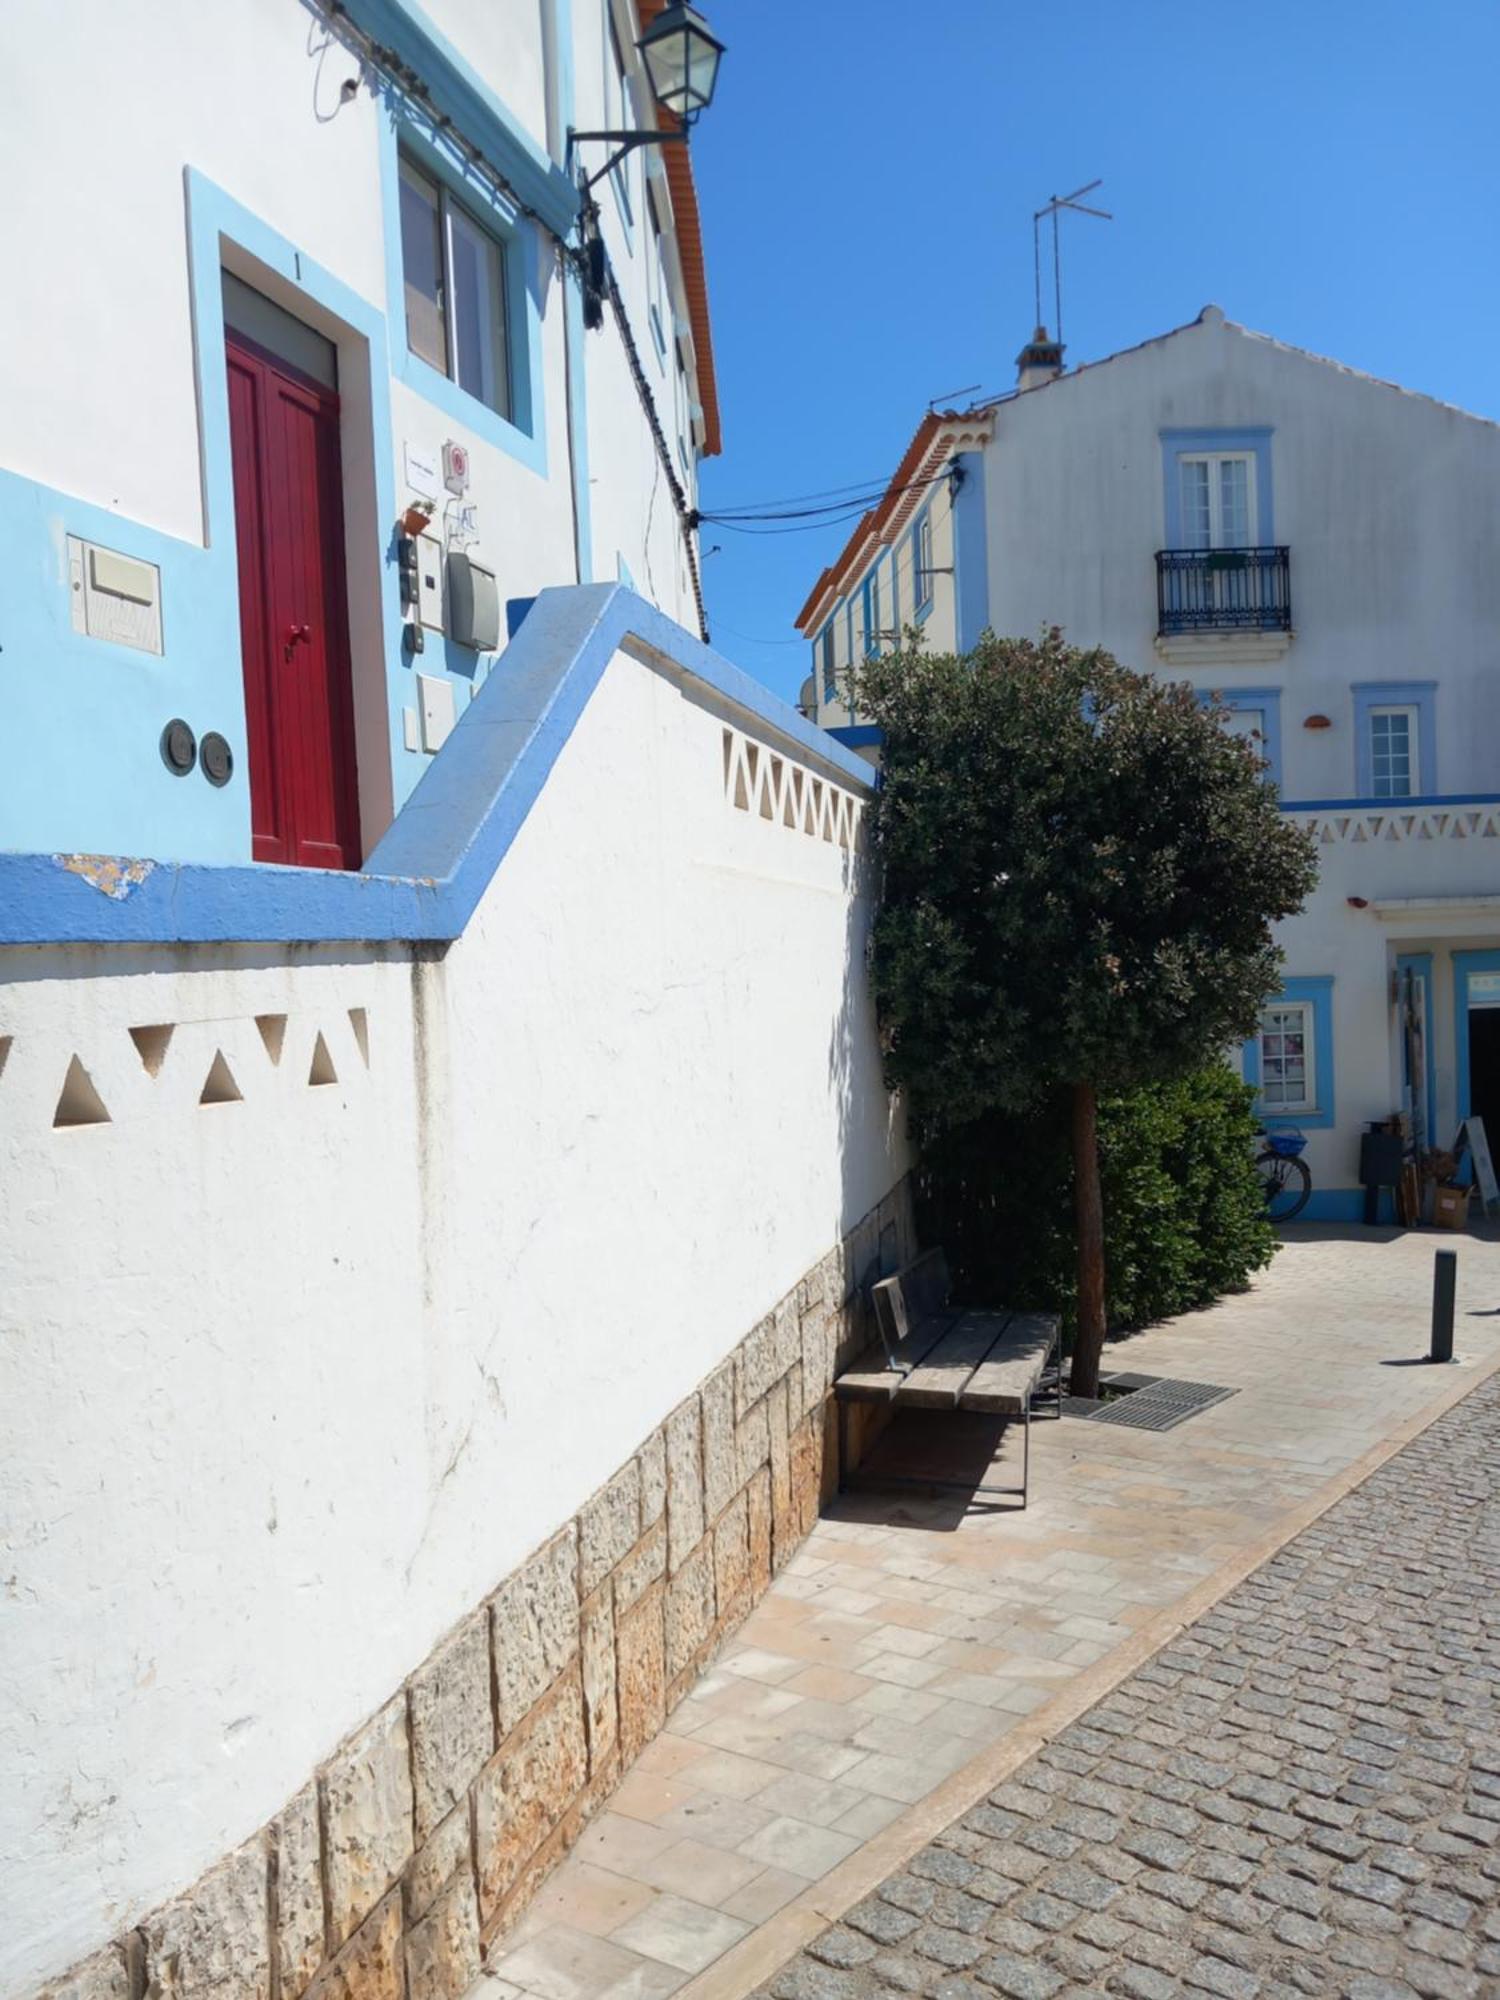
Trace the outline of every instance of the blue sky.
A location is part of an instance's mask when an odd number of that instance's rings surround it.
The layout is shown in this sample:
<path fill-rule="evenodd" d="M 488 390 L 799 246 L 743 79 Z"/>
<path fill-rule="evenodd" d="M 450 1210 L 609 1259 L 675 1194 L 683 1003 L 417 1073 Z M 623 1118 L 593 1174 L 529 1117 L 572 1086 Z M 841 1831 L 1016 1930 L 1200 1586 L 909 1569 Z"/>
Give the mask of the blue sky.
<path fill-rule="evenodd" d="M 717 99 L 695 134 L 723 419 L 724 455 L 702 469 L 706 510 L 887 478 L 931 398 L 972 385 L 1007 388 L 1033 315 L 1031 213 L 1048 197 L 1102 176 L 1099 200 L 1117 219 L 1064 221 L 1063 319 L 1070 363 L 1096 358 L 1190 319 L 1210 300 L 1247 325 L 1490 416 L 1500 417 L 1500 156 L 1500 7 L 1495 0 L 1261 0 L 1254 8 L 1085 0 L 1057 9 L 990 0 L 701 0 L 727 47 Z M 705 587 L 716 646 L 792 699 L 808 667 L 791 620 L 849 529 L 753 537 L 704 524 Z"/>

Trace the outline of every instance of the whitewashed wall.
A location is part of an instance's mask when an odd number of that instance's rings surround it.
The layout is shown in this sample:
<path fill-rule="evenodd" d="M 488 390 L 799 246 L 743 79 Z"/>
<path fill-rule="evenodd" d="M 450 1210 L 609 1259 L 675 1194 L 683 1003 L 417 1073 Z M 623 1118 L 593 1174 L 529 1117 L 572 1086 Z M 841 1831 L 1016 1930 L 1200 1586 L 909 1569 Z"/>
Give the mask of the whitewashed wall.
<path fill-rule="evenodd" d="M 904 1170 L 861 976 L 865 919 L 853 849 L 786 820 L 793 772 L 851 824 L 852 789 L 652 665 L 617 654 L 465 934 L 441 959 L 413 964 L 400 949 L 40 950 L 0 953 L 0 1037 L 11 1038 L 0 1082 L 0 1320 L 7 1388 L 0 1407 L 8 1572 L 0 1621 L 0 1992 L 24 1993 L 187 1884 L 279 1808 L 341 1735 L 391 1693 L 446 1629 L 545 1537 Z M 53 1127 L 72 1057 L 84 1065 L 111 1122 Z M 786 811 L 734 803 L 750 746 L 778 766 Z M 198 1102 L 220 1050 L 242 1098 Z M 308 1083 L 320 1033 L 337 1082 Z"/>
<path fill-rule="evenodd" d="M 1500 669 L 1500 573 L 1492 556 L 1500 526 L 1500 426 L 1239 329 L 1212 307 L 1197 324 L 1002 404 L 985 458 L 990 622 L 998 632 L 1028 635 L 1059 622 L 1074 645 L 1105 645 L 1129 665 L 1210 688 L 1282 688 L 1283 795 L 1290 799 L 1351 798 L 1357 791 L 1352 682 L 1437 680 L 1437 790 L 1448 795 L 1494 790 L 1500 737 L 1489 692 Z M 1282 657 L 1237 663 L 1164 664 L 1156 657 L 1155 551 L 1166 544 L 1161 429 L 1271 426 L 1275 542 L 1289 546 L 1294 640 Z M 1331 728 L 1304 730 L 1310 714 L 1328 716 Z"/>

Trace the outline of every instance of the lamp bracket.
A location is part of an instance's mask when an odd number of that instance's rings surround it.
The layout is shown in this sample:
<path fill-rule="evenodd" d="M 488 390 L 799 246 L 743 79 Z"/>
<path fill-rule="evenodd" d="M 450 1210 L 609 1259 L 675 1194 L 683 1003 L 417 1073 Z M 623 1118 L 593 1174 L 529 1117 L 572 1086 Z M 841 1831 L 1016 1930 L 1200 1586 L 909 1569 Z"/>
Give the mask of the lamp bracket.
<path fill-rule="evenodd" d="M 599 169 L 584 179 L 583 186 L 586 192 L 608 174 L 631 152 L 643 146 L 674 143 L 687 143 L 688 131 L 684 125 L 673 129 L 645 130 L 640 129 L 579 131 L 569 128 L 567 136 L 567 151 L 570 161 L 574 146 L 589 141 L 613 144 L 617 148 Z"/>

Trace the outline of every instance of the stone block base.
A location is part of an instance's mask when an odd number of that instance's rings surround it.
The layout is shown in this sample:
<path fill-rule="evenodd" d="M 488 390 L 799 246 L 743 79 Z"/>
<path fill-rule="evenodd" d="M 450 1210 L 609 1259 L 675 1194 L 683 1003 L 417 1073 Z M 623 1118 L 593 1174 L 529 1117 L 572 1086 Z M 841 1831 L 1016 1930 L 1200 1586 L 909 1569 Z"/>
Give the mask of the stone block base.
<path fill-rule="evenodd" d="M 909 1190 L 903 1182 L 787 1294 L 564 1527 L 460 1623 L 392 1699 L 350 1736 L 272 1822 L 173 1901 L 42 1989 L 36 2000 L 438 2000 L 460 2000 L 480 1972 L 484 1948 L 503 1935 L 638 1754 L 805 1538 L 838 1477 L 831 1379 L 872 1337 L 866 1288 L 915 1254 Z M 854 1458 L 868 1441 L 863 1417 Z"/>

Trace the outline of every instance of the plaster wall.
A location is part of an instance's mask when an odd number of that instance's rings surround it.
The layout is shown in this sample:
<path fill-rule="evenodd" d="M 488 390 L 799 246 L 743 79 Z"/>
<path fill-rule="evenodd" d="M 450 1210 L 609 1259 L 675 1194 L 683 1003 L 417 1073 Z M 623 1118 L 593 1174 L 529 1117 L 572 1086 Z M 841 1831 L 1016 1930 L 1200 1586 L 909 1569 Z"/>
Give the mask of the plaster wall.
<path fill-rule="evenodd" d="M 7 1391 L 0 1404 L 9 1577 L 0 1617 L 0 1992 L 18 1995 L 104 1943 L 248 1837 L 469 1610 L 587 1498 L 730 1348 L 899 1178 L 905 1167 L 860 971 L 867 914 L 855 850 L 735 804 L 725 751 L 748 742 L 858 802 L 854 786 L 653 658 L 616 653 L 465 933 L 442 956 L 414 960 L 407 948 L 36 948 L 0 954 L 0 1178 L 26 1196 L 0 1205 L 0 1317 Z M 111 1122 L 53 1125 L 75 1056 Z M 220 1053 L 239 1098 L 199 1102 Z M 75 1079 L 64 1109 L 93 1115 Z"/>

